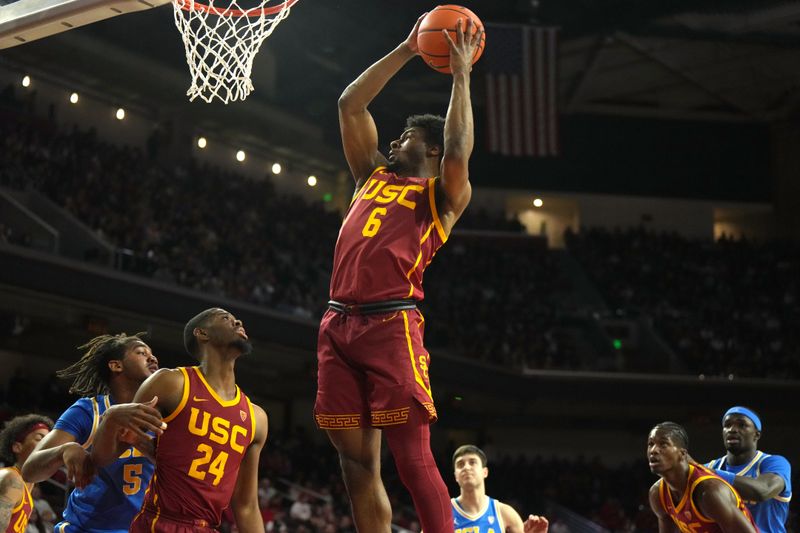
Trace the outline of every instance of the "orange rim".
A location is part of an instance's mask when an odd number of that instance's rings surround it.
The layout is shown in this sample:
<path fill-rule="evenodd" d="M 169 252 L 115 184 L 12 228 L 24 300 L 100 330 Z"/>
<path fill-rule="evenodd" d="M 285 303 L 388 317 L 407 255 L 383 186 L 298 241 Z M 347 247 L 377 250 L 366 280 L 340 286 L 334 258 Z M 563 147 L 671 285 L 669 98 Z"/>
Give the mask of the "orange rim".
<path fill-rule="evenodd" d="M 290 8 L 299 0 L 287 0 L 277 6 L 272 7 L 256 8 L 245 10 L 227 8 L 223 9 L 191 0 L 174 0 L 177 6 L 184 11 L 198 11 L 219 16 L 242 17 L 258 17 L 268 15 L 275 15 L 285 8 Z"/>

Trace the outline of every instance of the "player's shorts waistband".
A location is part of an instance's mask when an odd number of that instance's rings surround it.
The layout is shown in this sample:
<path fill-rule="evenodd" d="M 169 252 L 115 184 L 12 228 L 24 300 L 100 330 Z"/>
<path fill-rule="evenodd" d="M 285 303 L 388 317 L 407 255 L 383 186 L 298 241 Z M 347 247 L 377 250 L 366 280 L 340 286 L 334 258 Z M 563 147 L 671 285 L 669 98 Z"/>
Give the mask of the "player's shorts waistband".
<path fill-rule="evenodd" d="M 166 521 L 193 527 L 193 528 L 204 529 L 211 531 L 216 531 L 216 527 L 205 520 L 186 517 L 175 516 L 153 508 L 152 506 L 145 504 L 140 514 L 144 517 L 151 519 L 156 519 L 159 521 Z"/>
<path fill-rule="evenodd" d="M 348 315 L 364 315 L 385 313 L 403 310 L 412 310 L 417 308 L 417 301 L 412 299 L 403 299 L 401 300 L 389 300 L 385 301 L 360 304 L 347 304 L 333 300 L 328 301 L 328 307 L 335 312 Z"/>

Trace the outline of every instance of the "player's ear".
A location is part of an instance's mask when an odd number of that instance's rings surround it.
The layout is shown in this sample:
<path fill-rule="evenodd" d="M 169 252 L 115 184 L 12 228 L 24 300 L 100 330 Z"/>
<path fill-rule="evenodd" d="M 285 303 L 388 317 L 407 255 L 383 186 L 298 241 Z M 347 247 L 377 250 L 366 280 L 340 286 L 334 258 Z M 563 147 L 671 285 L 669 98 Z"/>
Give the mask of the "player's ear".
<path fill-rule="evenodd" d="M 11 449 L 13 454 L 18 454 L 22 452 L 22 446 L 23 446 L 21 442 L 14 442 L 12 445 Z"/>
<path fill-rule="evenodd" d="M 118 372 L 122 372 L 123 370 L 123 365 L 121 360 L 113 359 L 108 361 L 108 366 L 112 373 Z"/>
<path fill-rule="evenodd" d="M 486 478 L 487 478 L 489 474 L 489 470 L 488 467 L 483 467 L 483 477 Z"/>
<path fill-rule="evenodd" d="M 200 340 L 207 341 L 208 339 L 208 335 L 207 331 L 201 328 L 197 327 L 193 330 L 193 334 L 199 342 Z"/>
<path fill-rule="evenodd" d="M 426 155 L 429 157 L 439 157 L 442 153 L 442 147 L 439 145 L 435 144 L 433 145 L 429 145 L 427 146 Z"/>

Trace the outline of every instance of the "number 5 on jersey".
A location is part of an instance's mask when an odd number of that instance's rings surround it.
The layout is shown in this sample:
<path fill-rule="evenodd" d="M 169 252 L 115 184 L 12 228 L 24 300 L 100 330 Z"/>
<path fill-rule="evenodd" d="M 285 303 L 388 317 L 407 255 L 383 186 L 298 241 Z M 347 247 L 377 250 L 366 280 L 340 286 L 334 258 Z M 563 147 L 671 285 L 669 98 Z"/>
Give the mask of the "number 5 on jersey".
<path fill-rule="evenodd" d="M 369 217 L 362 230 L 362 236 L 370 238 L 377 234 L 382 222 L 378 216 L 385 216 L 387 212 L 387 209 L 383 207 L 375 207 Z"/>

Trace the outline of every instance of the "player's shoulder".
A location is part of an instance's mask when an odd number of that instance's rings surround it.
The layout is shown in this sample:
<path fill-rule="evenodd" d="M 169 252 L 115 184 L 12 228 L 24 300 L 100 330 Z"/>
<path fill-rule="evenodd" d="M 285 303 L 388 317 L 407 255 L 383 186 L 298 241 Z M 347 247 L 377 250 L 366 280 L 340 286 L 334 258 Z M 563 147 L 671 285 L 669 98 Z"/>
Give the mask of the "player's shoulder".
<path fill-rule="evenodd" d="M 4 491 L 16 489 L 20 489 L 24 486 L 24 481 L 19 471 L 13 467 L 2 467 L 0 470 L 0 491 Z"/>
<path fill-rule="evenodd" d="M 265 439 L 268 432 L 269 419 L 265 409 L 251 401 L 249 402 L 252 407 L 255 424 L 255 438 L 258 439 L 260 435 L 261 439 Z"/>
<path fill-rule="evenodd" d="M 151 375 L 145 382 L 158 383 L 171 383 L 178 384 L 183 383 L 186 370 L 184 367 L 178 367 L 174 368 L 161 368 Z"/>
<path fill-rule="evenodd" d="M 94 408 L 94 406 L 97 402 L 102 400 L 101 396 L 96 396 L 92 397 L 83 397 L 76 400 L 67 410 L 68 411 L 72 409 L 91 412 Z"/>
<path fill-rule="evenodd" d="M 654 482 L 651 486 L 649 490 L 650 497 L 651 496 L 656 496 L 656 498 L 659 494 L 660 488 L 663 481 L 660 477 L 659 479 Z"/>
<path fill-rule="evenodd" d="M 507 526 L 514 525 L 518 528 L 523 522 L 522 518 L 518 512 L 510 505 L 495 499 L 497 511 L 500 515 L 503 521 Z"/>
<path fill-rule="evenodd" d="M 95 409 L 98 402 L 99 395 L 95 397 L 82 397 L 77 400 L 61 414 L 55 426 L 56 429 L 60 429 L 60 423 L 64 423 L 66 421 L 74 422 L 80 420 L 93 418 Z"/>
<path fill-rule="evenodd" d="M 760 470 L 762 470 L 766 467 L 772 466 L 781 467 L 786 467 L 791 468 L 790 462 L 783 456 L 779 455 L 775 455 L 762 452 L 763 456 L 760 462 Z"/>

